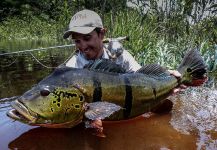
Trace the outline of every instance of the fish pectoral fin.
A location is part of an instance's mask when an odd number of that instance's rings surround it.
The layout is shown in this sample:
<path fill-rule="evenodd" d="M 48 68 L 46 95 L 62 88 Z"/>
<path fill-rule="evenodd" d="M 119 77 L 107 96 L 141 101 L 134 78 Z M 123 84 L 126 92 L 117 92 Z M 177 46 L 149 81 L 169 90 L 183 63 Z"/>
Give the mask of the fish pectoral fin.
<path fill-rule="evenodd" d="M 107 102 L 95 102 L 93 103 L 88 103 L 87 106 L 87 111 L 85 113 L 85 117 L 91 120 L 95 120 L 99 119 L 102 120 L 107 117 L 108 117 L 114 113 L 114 112 L 119 111 L 122 107 L 119 106 L 115 104 Z"/>

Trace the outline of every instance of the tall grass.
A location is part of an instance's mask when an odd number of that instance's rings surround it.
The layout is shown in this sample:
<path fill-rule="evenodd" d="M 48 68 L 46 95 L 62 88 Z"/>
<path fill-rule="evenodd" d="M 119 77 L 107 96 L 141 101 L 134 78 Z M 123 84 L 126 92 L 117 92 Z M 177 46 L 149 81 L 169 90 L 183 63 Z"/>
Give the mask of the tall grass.
<path fill-rule="evenodd" d="M 55 21 L 44 21 L 34 16 L 30 17 L 32 18 L 23 18 L 23 19 L 12 17 L 14 18 L 9 18 L 0 25 L 0 38 L 3 39 L 53 39 L 51 38 L 55 39 L 56 38 L 57 24 Z"/>
<path fill-rule="evenodd" d="M 144 16 L 140 14 L 136 11 L 131 10 L 127 10 L 127 11 L 115 13 L 109 13 L 105 18 L 105 25 L 108 29 L 108 33 L 107 36 L 111 37 L 126 36 L 130 36 L 130 41 L 124 43 L 126 49 L 130 51 L 141 64 L 156 63 L 160 64 L 169 68 L 176 68 L 180 62 L 186 51 L 191 48 L 200 48 L 202 54 L 211 57 L 215 48 L 214 36 L 216 36 L 215 29 L 212 19 L 207 19 L 189 27 L 188 32 L 186 32 L 185 20 L 169 20 L 170 24 L 174 25 L 167 28 L 168 24 L 167 20 L 163 20 L 161 21 L 157 20 L 157 16 Z M 210 28 L 204 28 L 204 24 Z M 171 33 L 175 31 L 179 33 Z"/>
<path fill-rule="evenodd" d="M 175 13 L 173 17 L 163 19 L 157 14 L 150 13 L 144 14 L 132 9 L 123 9 L 125 10 L 112 11 L 107 13 L 99 12 L 104 19 L 104 25 L 108 30 L 107 37 L 130 36 L 130 42 L 124 42 L 125 47 L 141 64 L 154 63 L 158 63 L 169 68 L 176 68 L 180 62 L 183 55 L 187 49 L 200 46 L 202 54 L 207 57 L 213 55 L 215 39 L 217 35 L 215 23 L 217 17 L 208 18 L 193 25 L 189 25 L 183 17 Z M 57 40 L 62 40 L 62 36 L 67 27 L 70 20 L 71 14 L 67 9 L 68 6 L 66 2 L 62 14 L 56 20 L 48 19 L 43 19 L 33 16 L 29 16 L 23 19 L 17 18 L 10 18 L 0 24 L 0 38 L 15 39 L 34 39 Z"/>

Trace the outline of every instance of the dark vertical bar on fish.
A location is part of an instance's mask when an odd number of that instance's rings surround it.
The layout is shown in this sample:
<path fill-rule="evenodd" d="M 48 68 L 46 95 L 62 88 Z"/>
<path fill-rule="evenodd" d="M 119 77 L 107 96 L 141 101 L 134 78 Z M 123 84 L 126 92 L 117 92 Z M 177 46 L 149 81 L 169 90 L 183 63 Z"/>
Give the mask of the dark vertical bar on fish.
<path fill-rule="evenodd" d="M 124 80 L 125 82 L 126 87 L 125 85 L 126 89 L 125 87 L 126 90 L 125 101 L 124 109 L 125 107 L 124 111 L 124 115 L 123 113 L 125 119 L 129 118 L 130 114 L 131 114 L 132 104 L 132 87 L 131 87 L 129 79 L 128 79 L 126 76 Z"/>
<path fill-rule="evenodd" d="M 93 94 L 93 102 L 101 101 L 102 95 L 102 90 L 101 83 L 98 78 L 99 77 L 94 76 L 93 79 L 93 85 L 94 89 Z"/>
<path fill-rule="evenodd" d="M 156 88 L 152 88 L 155 99 L 157 99 L 157 95 Z"/>

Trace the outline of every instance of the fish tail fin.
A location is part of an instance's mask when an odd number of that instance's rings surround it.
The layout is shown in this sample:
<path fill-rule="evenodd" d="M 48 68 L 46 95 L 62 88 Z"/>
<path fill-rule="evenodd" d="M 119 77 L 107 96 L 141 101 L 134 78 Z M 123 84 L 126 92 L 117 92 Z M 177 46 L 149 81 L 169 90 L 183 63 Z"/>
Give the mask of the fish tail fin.
<path fill-rule="evenodd" d="M 185 56 L 182 62 L 178 68 L 177 70 L 181 73 L 181 78 L 180 82 L 185 85 L 190 86 L 198 86 L 204 83 L 207 77 L 206 76 L 207 69 L 202 57 L 197 49 L 193 49 L 191 50 L 185 54 Z"/>

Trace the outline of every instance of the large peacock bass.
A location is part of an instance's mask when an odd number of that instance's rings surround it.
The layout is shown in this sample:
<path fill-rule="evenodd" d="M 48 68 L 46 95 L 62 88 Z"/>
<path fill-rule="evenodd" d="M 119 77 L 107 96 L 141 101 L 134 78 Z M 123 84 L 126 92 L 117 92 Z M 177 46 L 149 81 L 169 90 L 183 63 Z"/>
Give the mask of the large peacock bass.
<path fill-rule="evenodd" d="M 149 111 L 158 105 L 170 95 L 173 89 L 182 84 L 193 86 L 200 85 L 201 81 L 205 78 L 206 72 L 206 67 L 201 56 L 197 50 L 190 50 L 185 56 L 177 70 L 181 73 L 181 78 L 177 79 L 165 69 L 158 65 L 154 64 L 150 65 L 146 65 L 136 72 L 131 73 L 127 73 L 124 69 L 108 60 L 98 60 L 82 69 L 65 67 L 56 69 L 53 73 L 44 79 L 31 89 L 25 93 L 11 104 L 13 108 L 7 114 L 9 117 L 27 124 L 48 127 L 71 127 L 76 125 L 85 120 L 95 120 L 99 119 L 110 120 L 122 120 L 135 117 Z"/>

